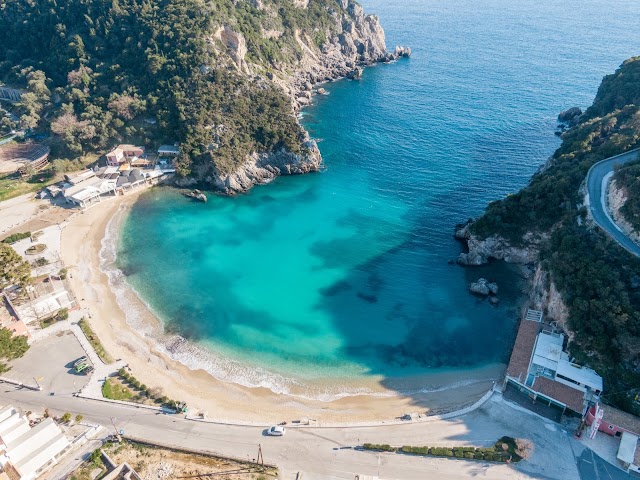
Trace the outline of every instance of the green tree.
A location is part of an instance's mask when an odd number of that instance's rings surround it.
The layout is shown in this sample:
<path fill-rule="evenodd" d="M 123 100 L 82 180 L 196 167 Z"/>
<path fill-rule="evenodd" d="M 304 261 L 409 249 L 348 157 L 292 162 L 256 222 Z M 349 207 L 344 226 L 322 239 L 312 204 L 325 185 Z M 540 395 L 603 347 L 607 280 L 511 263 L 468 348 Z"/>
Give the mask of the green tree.
<path fill-rule="evenodd" d="M 23 356 L 29 348 L 29 345 L 25 336 L 14 336 L 13 331 L 6 328 L 0 328 L 0 373 L 6 372 L 9 369 L 6 363 L 2 362 L 2 360 L 7 361 Z"/>
<path fill-rule="evenodd" d="M 24 286 L 31 281 L 31 267 L 13 248 L 6 244 L 0 242 L 0 290 L 12 285 Z"/>

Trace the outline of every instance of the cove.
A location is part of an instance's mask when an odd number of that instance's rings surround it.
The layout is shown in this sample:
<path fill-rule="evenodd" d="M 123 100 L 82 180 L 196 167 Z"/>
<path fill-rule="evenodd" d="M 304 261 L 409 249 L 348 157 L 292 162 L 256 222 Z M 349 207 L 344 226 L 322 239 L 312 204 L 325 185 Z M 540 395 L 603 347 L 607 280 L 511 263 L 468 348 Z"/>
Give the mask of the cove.
<path fill-rule="evenodd" d="M 487 202 L 519 189 L 560 143 L 553 133 L 557 112 L 571 105 L 588 105 L 601 77 L 633 53 L 629 42 L 620 40 L 631 21 L 625 11 L 632 2 L 621 2 L 609 7 L 622 10 L 604 20 L 596 16 L 598 2 L 586 2 L 579 12 L 565 12 L 551 2 L 516 5 L 500 0 L 488 2 L 365 2 L 366 9 L 380 13 L 390 41 L 412 46 L 412 59 L 367 69 L 359 82 L 341 81 L 325 86 L 330 93 L 304 112 L 303 124 L 318 141 L 327 169 L 321 174 L 282 178 L 236 198 L 211 197 L 207 205 L 192 202 L 170 189 L 156 189 L 142 196 L 125 220 L 117 246 L 117 264 L 129 283 L 157 314 L 167 332 L 188 339 L 211 357 L 206 369 L 218 378 L 282 392 L 305 391 L 311 396 L 363 393 L 361 379 L 372 378 L 395 390 L 405 377 L 419 375 L 423 383 L 412 383 L 411 389 L 429 389 L 429 372 L 474 368 L 507 360 L 515 332 L 522 286 L 508 266 L 498 264 L 480 269 L 464 269 L 447 263 L 458 256 L 461 247 L 452 239 L 453 225 L 481 212 Z M 468 294 L 468 283 L 482 276 L 497 280 L 501 302 L 497 308 Z M 617 25 L 595 25 L 596 19 Z M 561 33 L 572 26 L 570 39 Z"/>

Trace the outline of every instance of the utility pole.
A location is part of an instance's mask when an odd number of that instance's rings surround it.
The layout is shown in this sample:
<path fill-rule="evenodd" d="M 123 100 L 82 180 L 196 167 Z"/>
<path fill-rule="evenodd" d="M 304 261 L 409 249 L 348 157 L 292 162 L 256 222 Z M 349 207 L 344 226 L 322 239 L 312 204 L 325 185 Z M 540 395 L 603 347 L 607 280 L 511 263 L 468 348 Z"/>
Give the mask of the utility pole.
<path fill-rule="evenodd" d="M 117 438 L 119 443 L 121 443 L 122 439 L 120 434 L 115 424 L 115 420 L 117 420 L 113 417 L 110 418 Z"/>
<path fill-rule="evenodd" d="M 261 446 L 261 444 L 258 445 L 258 450 L 257 463 L 261 465 L 264 465 L 264 461 Z"/>

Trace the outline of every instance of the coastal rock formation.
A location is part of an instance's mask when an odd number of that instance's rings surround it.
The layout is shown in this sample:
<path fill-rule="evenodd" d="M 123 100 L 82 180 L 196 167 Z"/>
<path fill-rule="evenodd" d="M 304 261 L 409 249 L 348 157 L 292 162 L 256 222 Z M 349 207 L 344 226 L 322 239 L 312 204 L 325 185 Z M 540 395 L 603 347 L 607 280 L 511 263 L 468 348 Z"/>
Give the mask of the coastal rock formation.
<path fill-rule="evenodd" d="M 512 246 L 508 241 L 497 235 L 492 236 L 482 240 L 470 233 L 466 240 L 468 252 L 460 254 L 457 260 L 458 264 L 469 266 L 478 266 L 488 263 L 490 259 L 504 260 L 510 263 L 525 264 L 537 261 L 539 254 L 537 247 L 537 242 L 533 242 L 535 237 L 533 234 L 528 235 L 528 246 L 520 247 Z"/>
<path fill-rule="evenodd" d="M 245 57 L 247 53 L 246 41 L 242 34 L 234 31 L 228 26 L 226 25 L 218 29 L 215 36 L 217 38 L 227 47 L 227 52 L 240 71 L 244 72 L 248 72 L 248 66 Z"/>
<path fill-rule="evenodd" d="M 411 57 L 411 48 L 398 46 L 391 52 L 387 51 L 384 31 L 377 16 L 365 14 L 362 6 L 350 0 L 337 0 L 342 10 L 335 10 L 333 17 L 335 23 L 325 33 L 330 34 L 319 48 L 316 41 L 300 32 L 294 34 L 302 55 L 294 71 L 277 65 L 265 75 L 269 80 L 279 85 L 290 98 L 294 113 L 311 104 L 313 88 L 319 84 L 345 77 L 355 80 L 361 78 L 365 66 Z M 207 173 L 207 180 L 222 193 L 231 195 L 248 190 L 255 184 L 267 183 L 278 175 L 297 174 L 319 171 L 322 160 L 318 147 L 314 143 L 306 154 L 298 155 L 282 151 L 273 153 L 256 152 L 231 173 Z M 240 71 L 246 74 L 256 73 L 260 76 L 261 67 L 247 62 L 246 57 L 247 50 L 245 38 L 227 25 L 218 29 L 216 36 L 227 48 L 227 53 Z M 281 36 L 281 32 L 263 31 L 262 35 L 269 38 Z M 308 0 L 296 0 L 296 8 L 307 9 Z M 327 95 L 325 88 L 317 88 L 317 94 Z M 254 0 L 254 5 L 262 7 L 260 0 Z"/>
<path fill-rule="evenodd" d="M 195 190 L 181 192 L 185 196 L 201 202 L 205 203 L 207 202 L 207 198 L 205 194 L 199 190 L 197 189 L 193 189 Z"/>
<path fill-rule="evenodd" d="M 347 0 L 338 0 L 345 11 L 342 15 L 335 15 L 335 34 L 331 36 L 318 49 L 311 38 L 297 37 L 303 54 L 293 75 L 282 75 L 280 71 L 275 73 L 273 80 L 278 83 L 289 93 L 296 111 L 307 104 L 304 100 L 299 103 L 300 91 L 308 90 L 307 85 L 313 85 L 346 77 L 354 79 L 359 79 L 362 73 L 361 67 L 410 57 L 411 48 L 398 46 L 391 52 L 387 51 L 385 34 L 377 16 L 365 14 L 361 5 Z"/>
<path fill-rule="evenodd" d="M 268 183 L 278 176 L 300 174 L 319 171 L 322 161 L 321 155 L 315 142 L 308 140 L 305 144 L 306 153 L 296 154 L 283 150 L 276 152 L 250 155 L 242 165 L 231 173 L 220 173 L 208 179 L 220 192 L 230 196 L 247 191 L 254 185 Z"/>
<path fill-rule="evenodd" d="M 568 333 L 571 340 L 573 336 L 568 327 L 569 310 L 564 301 L 555 284 L 551 279 L 549 273 L 543 269 L 541 265 L 537 264 L 533 269 L 533 273 L 530 279 L 530 287 L 528 293 L 531 307 L 538 310 L 544 311 L 547 317 L 551 321 L 556 321 L 561 329 Z"/>
<path fill-rule="evenodd" d="M 583 114 L 581 108 L 577 107 L 572 107 L 562 112 L 558 116 L 558 122 L 571 126 L 577 124 L 581 115 Z"/>
<path fill-rule="evenodd" d="M 493 295 L 497 295 L 498 291 L 498 285 L 494 282 L 490 282 L 484 278 L 479 278 L 476 282 L 472 282 L 469 287 L 470 291 L 475 294 L 485 296 Z"/>

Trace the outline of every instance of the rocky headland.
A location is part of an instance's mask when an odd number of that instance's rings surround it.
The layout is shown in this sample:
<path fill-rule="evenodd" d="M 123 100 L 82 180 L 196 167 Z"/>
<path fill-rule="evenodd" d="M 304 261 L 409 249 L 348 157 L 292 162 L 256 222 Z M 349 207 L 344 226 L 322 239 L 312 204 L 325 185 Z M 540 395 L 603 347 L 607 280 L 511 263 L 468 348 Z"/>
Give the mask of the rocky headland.
<path fill-rule="evenodd" d="M 410 58 L 411 48 L 397 45 L 393 51 L 387 51 L 384 31 L 377 16 L 365 13 L 361 5 L 350 0 L 337 0 L 342 13 L 334 12 L 331 35 L 319 48 L 310 38 L 296 33 L 296 40 L 302 52 L 302 57 L 292 71 L 285 67 L 267 72 L 266 78 L 280 87 L 290 99 L 293 114 L 312 103 L 313 94 L 327 95 L 326 90 L 318 85 L 344 78 L 360 80 L 364 68 L 379 63 L 389 63 L 402 58 Z M 255 185 L 266 183 L 281 175 L 300 174 L 319 171 L 322 163 L 322 158 L 316 143 L 305 133 L 302 154 L 295 154 L 284 149 L 274 152 L 255 152 L 249 155 L 230 172 L 210 172 L 203 180 L 222 194 L 233 195 L 247 191 Z M 265 81 L 260 66 L 251 64 L 246 58 L 247 53 L 246 42 L 242 35 L 225 26 L 219 29 L 215 35 L 227 46 L 227 52 L 236 68 L 245 75 L 257 77 L 261 81 Z M 269 31 L 262 34 L 277 37 L 285 32 Z M 299 2 L 298 8 L 308 9 L 308 2 Z"/>

